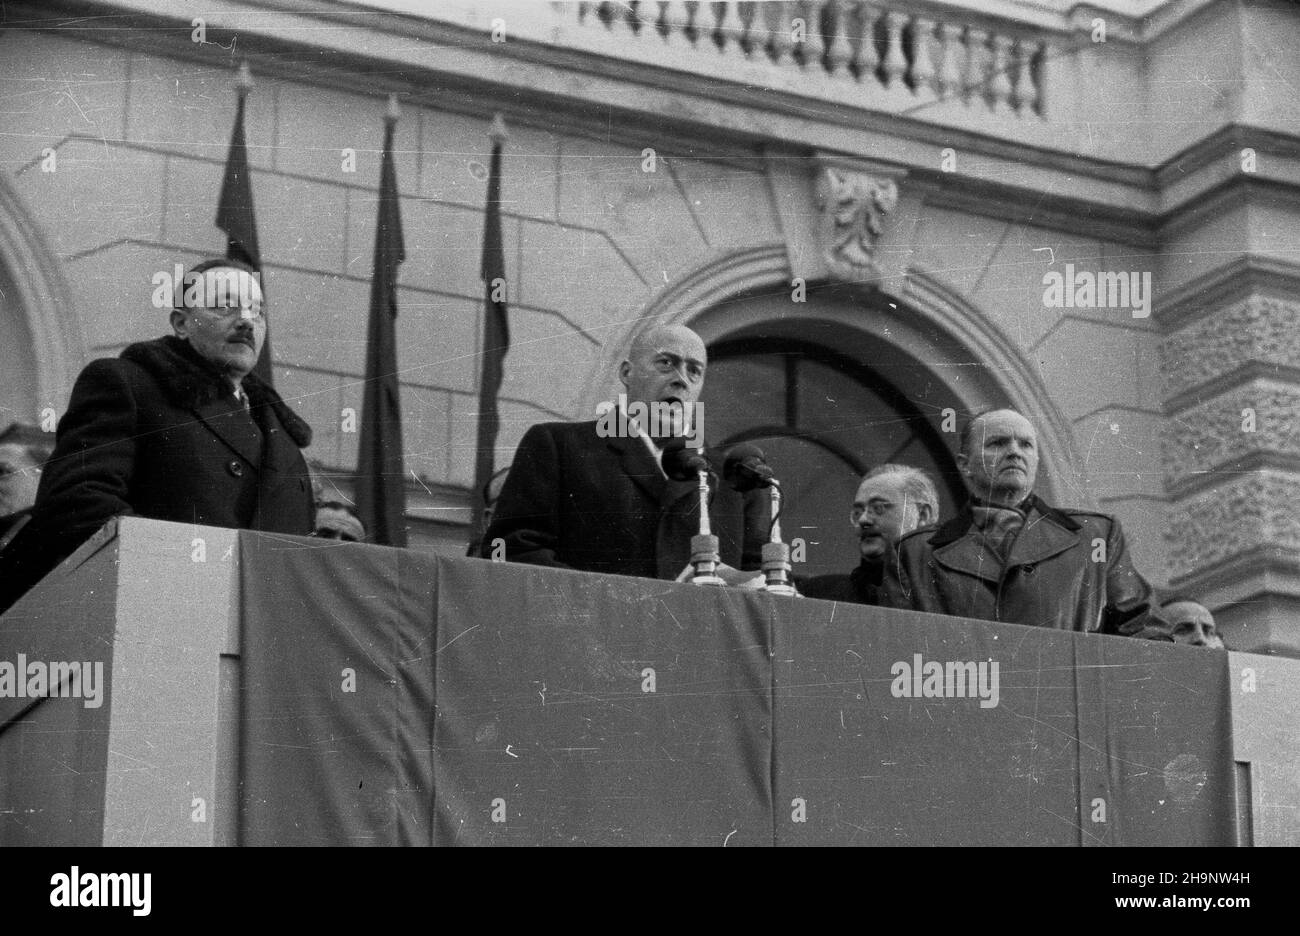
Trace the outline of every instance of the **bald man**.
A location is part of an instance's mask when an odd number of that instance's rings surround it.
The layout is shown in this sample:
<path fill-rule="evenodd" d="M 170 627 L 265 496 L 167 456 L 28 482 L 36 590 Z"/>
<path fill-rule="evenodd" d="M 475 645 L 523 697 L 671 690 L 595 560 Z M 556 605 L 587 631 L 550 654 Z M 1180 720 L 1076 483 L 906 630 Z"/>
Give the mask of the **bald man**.
<path fill-rule="evenodd" d="M 897 561 L 887 563 L 884 581 L 887 602 L 893 606 L 973 618 L 1077 631 L 1170 640 L 1168 625 L 1155 609 L 1152 587 L 1132 566 L 1119 520 L 1101 513 L 1052 507 L 1034 493 L 1039 460 L 1037 433 L 1029 420 L 1015 410 L 998 409 L 975 415 L 962 431 L 956 461 L 970 496 L 959 515 L 936 528 L 916 531 L 900 540 Z"/>
<path fill-rule="evenodd" d="M 545 423 L 531 427 L 519 445 L 482 547 L 485 557 L 503 551 L 505 561 L 669 580 L 676 578 L 690 560 L 690 541 L 699 524 L 697 482 L 671 480 L 660 462 L 665 440 L 683 436 L 692 444 L 702 443 L 704 421 L 698 404 L 708 359 L 702 338 L 685 326 L 660 326 L 646 330 L 635 339 L 617 374 L 625 390 L 615 408 L 601 411 L 600 419 L 581 423 Z M 766 535 L 766 498 L 756 492 L 743 496 L 714 483 L 710 518 L 724 564 L 750 570 L 759 568 L 761 547 Z M 720 460 L 706 452 L 718 476 Z"/>
<path fill-rule="evenodd" d="M 1170 622 L 1172 641 L 1180 644 L 1218 649 L 1225 649 L 1225 645 L 1218 631 L 1212 613 L 1201 603 L 1193 599 L 1180 595 L 1167 598 L 1162 604 L 1163 616 Z"/>

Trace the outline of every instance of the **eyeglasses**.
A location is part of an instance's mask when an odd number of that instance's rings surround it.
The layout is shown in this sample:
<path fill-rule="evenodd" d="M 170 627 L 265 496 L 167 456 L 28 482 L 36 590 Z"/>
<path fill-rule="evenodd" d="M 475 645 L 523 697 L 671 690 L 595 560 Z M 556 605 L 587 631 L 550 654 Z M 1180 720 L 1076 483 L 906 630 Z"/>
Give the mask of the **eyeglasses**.
<path fill-rule="evenodd" d="M 874 517 L 878 519 L 885 516 L 895 509 L 896 505 L 886 501 L 872 500 L 864 507 L 855 504 L 851 512 L 851 522 L 857 525 L 865 513 L 869 513 Z"/>
<path fill-rule="evenodd" d="M 264 320 L 265 316 L 261 306 L 253 306 L 240 305 L 234 306 L 198 307 L 193 311 L 201 311 L 214 318 L 226 320 L 237 316 L 252 321 Z"/>

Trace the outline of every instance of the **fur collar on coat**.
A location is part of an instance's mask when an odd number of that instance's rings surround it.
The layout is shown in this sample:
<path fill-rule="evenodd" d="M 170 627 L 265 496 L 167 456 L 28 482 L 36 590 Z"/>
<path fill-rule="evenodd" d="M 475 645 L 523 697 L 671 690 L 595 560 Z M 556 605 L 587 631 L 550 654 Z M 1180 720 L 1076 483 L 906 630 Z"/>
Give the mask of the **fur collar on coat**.
<path fill-rule="evenodd" d="M 190 410 L 209 404 L 222 397 L 233 395 L 233 386 L 221 372 L 200 355 L 185 341 L 175 336 L 165 336 L 158 339 L 132 344 L 122 351 L 120 357 L 139 366 L 155 378 L 167 397 L 179 408 Z M 288 434 L 300 448 L 310 445 L 312 434 L 310 426 L 291 410 L 276 391 L 253 374 L 248 374 L 241 383 L 252 408 L 269 407 L 276 415 Z"/>

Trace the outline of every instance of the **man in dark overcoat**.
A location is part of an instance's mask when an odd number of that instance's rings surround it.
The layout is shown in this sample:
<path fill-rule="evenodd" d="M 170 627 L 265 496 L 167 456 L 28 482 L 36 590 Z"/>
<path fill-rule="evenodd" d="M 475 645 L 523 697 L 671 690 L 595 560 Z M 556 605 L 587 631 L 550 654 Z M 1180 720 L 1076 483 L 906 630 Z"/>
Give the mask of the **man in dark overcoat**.
<path fill-rule="evenodd" d="M 686 432 L 703 442 L 703 418 L 687 426 L 702 409 L 698 403 L 707 364 L 705 345 L 697 334 L 685 326 L 657 326 L 640 333 L 620 366 L 618 375 L 626 390 L 616 408 L 604 410 L 599 420 L 575 423 L 546 422 L 529 428 L 518 448 L 483 543 L 483 555 L 491 557 L 499 544 L 505 561 L 669 580 L 679 577 L 691 558 L 691 538 L 699 529 L 698 481 L 670 478 L 661 461 L 669 439 Z M 767 532 L 765 493 L 742 495 L 715 482 L 723 466 L 715 453 L 708 453 L 714 479 L 710 512 L 712 532 L 719 537 L 722 561 L 732 569 L 758 569 Z M 649 425 L 645 413 L 671 412 L 677 424 Z"/>
<path fill-rule="evenodd" d="M 277 392 L 252 374 L 267 334 L 258 273 L 235 261 L 219 260 L 197 264 L 175 288 L 176 301 L 169 316 L 174 334 L 128 346 L 118 358 L 93 360 L 78 376 L 66 411 L 58 423 L 55 449 L 44 469 L 30 521 L 0 554 L 0 611 L 7 607 L 114 516 L 127 515 L 213 526 L 305 535 L 312 533 L 314 515 L 309 472 L 300 449 L 310 443 L 311 428 L 286 405 Z"/>

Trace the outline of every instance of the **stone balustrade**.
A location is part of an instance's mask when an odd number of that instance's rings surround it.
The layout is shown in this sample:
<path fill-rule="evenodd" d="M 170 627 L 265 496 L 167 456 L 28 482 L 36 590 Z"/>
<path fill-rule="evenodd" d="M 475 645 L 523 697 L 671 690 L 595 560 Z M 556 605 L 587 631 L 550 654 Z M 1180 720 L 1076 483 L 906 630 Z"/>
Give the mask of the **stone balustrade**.
<path fill-rule="evenodd" d="M 925 4 L 878 3 L 865 0 L 789 0 L 785 2 L 699 2 L 692 0 L 633 2 L 587 2 L 551 4 L 556 17 L 575 17 L 584 28 L 625 35 L 630 40 L 714 56 L 722 68 L 728 60 L 767 64 L 770 68 L 822 75 L 861 87 L 867 94 L 902 91 L 920 100 L 959 100 L 970 107 L 1040 119 L 1045 116 L 1044 74 L 1047 46 L 1041 32 L 1033 33 L 1011 23 L 997 25 L 962 8 Z"/>

